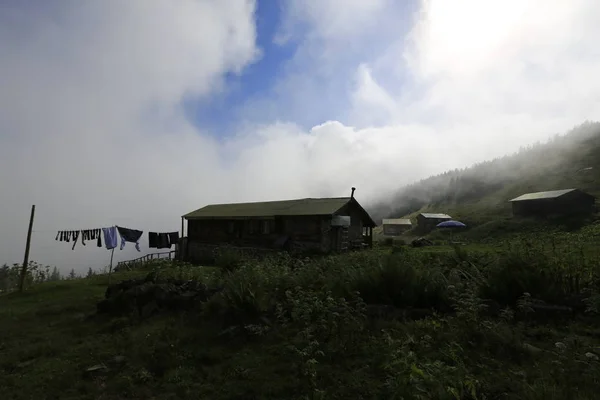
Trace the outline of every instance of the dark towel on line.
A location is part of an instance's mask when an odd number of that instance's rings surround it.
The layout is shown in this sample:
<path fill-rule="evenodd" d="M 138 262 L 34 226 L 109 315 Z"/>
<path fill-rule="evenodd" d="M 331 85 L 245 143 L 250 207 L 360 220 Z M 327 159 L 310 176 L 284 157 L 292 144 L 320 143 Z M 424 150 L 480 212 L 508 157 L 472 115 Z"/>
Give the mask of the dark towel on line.
<path fill-rule="evenodd" d="M 101 228 L 94 230 L 94 233 L 97 237 L 97 247 L 102 247 L 102 232 Z"/>
<path fill-rule="evenodd" d="M 158 248 L 158 233 L 154 232 L 149 232 L 148 241 L 149 239 L 149 248 Z"/>
<path fill-rule="evenodd" d="M 85 242 L 85 240 L 92 240 L 96 238 L 92 235 L 93 230 L 84 230 L 86 231 L 82 231 L 82 245 L 86 245 Z"/>
<path fill-rule="evenodd" d="M 78 237 L 80 233 L 80 231 L 74 231 L 73 234 L 73 243 L 74 241 L 72 248 L 73 251 L 77 242 Z"/>
<path fill-rule="evenodd" d="M 121 227 L 117 227 L 119 233 L 121 237 L 121 242 L 120 251 L 124 248 L 126 242 L 130 242 L 135 243 L 135 246 L 138 251 L 141 251 L 139 247 L 139 240 L 143 233 L 143 231 L 125 228 Z"/>
<path fill-rule="evenodd" d="M 158 244 L 157 248 L 162 249 L 166 248 L 170 248 L 169 238 L 167 233 L 159 233 L 158 236 Z"/>
<path fill-rule="evenodd" d="M 179 240 L 179 233 L 177 232 L 170 232 L 172 233 L 168 233 L 170 245 L 177 245 Z"/>

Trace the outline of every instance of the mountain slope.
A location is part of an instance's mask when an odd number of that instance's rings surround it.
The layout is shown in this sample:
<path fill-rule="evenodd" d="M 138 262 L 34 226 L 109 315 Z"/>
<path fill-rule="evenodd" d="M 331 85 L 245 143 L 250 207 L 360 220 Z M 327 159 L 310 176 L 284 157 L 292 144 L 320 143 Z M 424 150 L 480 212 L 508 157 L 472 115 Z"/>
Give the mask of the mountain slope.
<path fill-rule="evenodd" d="M 540 143 L 524 148 L 512 155 L 477 164 L 467 169 L 449 171 L 420 181 L 402 188 L 390 199 L 381 202 L 370 210 L 377 221 L 383 218 L 413 217 L 420 212 L 445 212 L 474 226 L 493 220 L 511 216 L 511 210 L 509 200 L 524 193 L 569 188 L 578 188 L 600 197 L 600 122 L 586 122 L 576 127 L 564 135 L 554 137 L 546 143 Z"/>

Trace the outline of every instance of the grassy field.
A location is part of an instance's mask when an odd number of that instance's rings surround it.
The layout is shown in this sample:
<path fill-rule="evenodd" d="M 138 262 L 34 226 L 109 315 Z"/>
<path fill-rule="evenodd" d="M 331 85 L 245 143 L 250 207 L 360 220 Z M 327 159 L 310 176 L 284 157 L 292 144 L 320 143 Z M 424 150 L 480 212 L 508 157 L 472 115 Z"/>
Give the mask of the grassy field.
<path fill-rule="evenodd" d="M 222 290 L 191 310 L 162 313 L 144 318 L 134 313 L 118 316 L 96 314 L 96 303 L 103 298 L 108 283 L 105 275 L 31 285 L 24 294 L 12 293 L 0 296 L 0 385 L 3 399 L 388 399 L 593 399 L 600 388 L 600 347 L 598 257 L 571 250 L 580 244 L 564 233 L 561 240 L 571 240 L 571 246 L 548 247 L 547 240 L 530 235 L 530 243 L 479 244 L 455 247 L 443 246 L 415 249 L 399 245 L 320 259 L 293 260 L 283 255 L 260 262 L 229 260 L 224 267 L 196 267 L 163 263 L 151 265 L 142 270 L 113 274 L 113 282 L 144 276 L 153 271 L 163 278 L 196 279 Z M 574 308 L 573 312 L 547 313 L 536 308 L 540 298 L 548 304 L 572 304 L 573 298 L 585 295 L 585 309 Z"/>

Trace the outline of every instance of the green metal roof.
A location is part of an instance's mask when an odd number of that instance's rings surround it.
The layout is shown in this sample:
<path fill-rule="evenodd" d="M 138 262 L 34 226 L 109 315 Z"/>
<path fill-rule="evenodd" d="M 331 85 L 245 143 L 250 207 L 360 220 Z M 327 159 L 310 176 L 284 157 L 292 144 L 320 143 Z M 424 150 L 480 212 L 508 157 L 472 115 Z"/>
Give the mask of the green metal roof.
<path fill-rule="evenodd" d="M 438 219 L 451 219 L 451 216 L 448 215 L 443 213 L 423 213 L 419 214 L 421 215 L 425 218 Z"/>
<path fill-rule="evenodd" d="M 383 219 L 382 222 L 383 225 L 412 225 L 410 219 Z"/>
<path fill-rule="evenodd" d="M 563 189 L 565 190 L 545 191 L 543 192 L 527 193 L 513 199 L 509 200 L 510 202 L 517 201 L 539 200 L 544 199 L 552 199 L 557 198 L 563 195 L 572 192 L 578 189 Z"/>
<path fill-rule="evenodd" d="M 282 216 L 323 215 L 329 215 L 333 214 L 348 203 L 351 197 L 343 197 L 341 198 L 308 198 L 292 200 L 242 203 L 219 204 L 209 205 L 182 216 L 187 219 L 194 219 L 218 217 L 259 217 Z"/>

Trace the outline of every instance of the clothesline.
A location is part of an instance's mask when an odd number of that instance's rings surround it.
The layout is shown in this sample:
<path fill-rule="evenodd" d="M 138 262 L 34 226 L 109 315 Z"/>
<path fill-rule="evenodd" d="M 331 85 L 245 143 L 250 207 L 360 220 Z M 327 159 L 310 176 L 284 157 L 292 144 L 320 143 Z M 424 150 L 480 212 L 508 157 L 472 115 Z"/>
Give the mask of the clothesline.
<path fill-rule="evenodd" d="M 102 247 L 102 238 L 104 238 L 104 247 L 109 250 L 113 250 L 117 247 L 118 235 L 121 239 L 120 251 L 125 247 L 126 242 L 134 243 L 137 250 L 141 251 L 139 245 L 139 239 L 143 236 L 143 231 L 115 225 L 109 227 L 90 229 L 51 231 L 56 233 L 55 240 L 68 243 L 73 242 L 72 250 L 74 250 L 80 238 L 83 246 L 87 245 L 86 241 L 92 241 L 96 242 L 97 247 Z M 179 233 L 175 231 L 166 233 L 148 232 L 149 248 L 170 248 L 179 241 Z"/>

